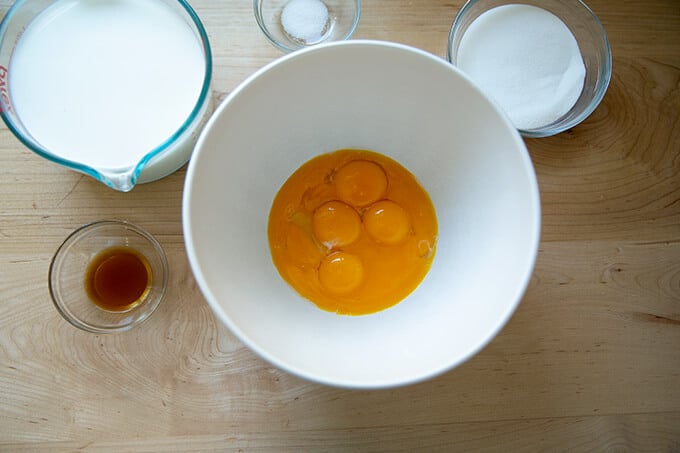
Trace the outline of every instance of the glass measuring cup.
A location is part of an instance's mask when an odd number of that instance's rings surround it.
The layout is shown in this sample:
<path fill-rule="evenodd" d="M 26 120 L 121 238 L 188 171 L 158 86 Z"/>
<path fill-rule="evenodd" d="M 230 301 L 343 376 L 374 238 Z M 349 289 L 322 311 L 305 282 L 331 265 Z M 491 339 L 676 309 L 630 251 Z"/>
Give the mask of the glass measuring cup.
<path fill-rule="evenodd" d="M 129 191 L 138 183 L 150 182 L 168 175 L 180 168 L 189 158 L 200 129 L 212 111 L 210 88 L 212 73 L 212 56 L 207 34 L 198 16 L 185 0 L 156 0 L 136 3 L 132 0 L 101 0 L 94 2 L 79 0 L 18 0 L 9 10 L 0 24 L 0 115 L 7 126 L 22 143 L 38 155 L 70 169 L 84 173 L 118 191 Z M 52 30 L 51 39 L 59 39 L 59 45 L 49 49 L 33 47 L 29 53 L 28 43 L 40 42 L 38 31 Z M 190 46 L 196 64 L 189 68 L 182 67 L 178 44 Z M 193 69 L 191 95 L 184 96 L 181 108 L 173 108 L 173 102 L 188 83 L 184 74 Z M 43 132 L 51 127 L 62 132 L 58 140 Z M 47 75 L 30 87 L 28 74 Z M 61 30 L 36 28 L 56 24 L 63 26 Z M 168 37 L 181 36 L 182 41 L 161 42 Z M 162 74 L 154 79 L 166 62 L 172 62 Z M 147 47 L 136 45 L 148 37 L 151 41 Z M 78 23 L 75 13 L 87 18 Z M 144 141 L 133 142 L 131 137 L 143 137 Z M 101 49 L 110 49 L 111 61 L 105 60 L 110 55 Z M 110 48 L 101 44 L 110 38 Z M 127 76 L 127 85 L 118 79 Z M 128 148 L 123 139 L 130 139 Z M 64 37 L 73 34 L 71 41 Z"/>

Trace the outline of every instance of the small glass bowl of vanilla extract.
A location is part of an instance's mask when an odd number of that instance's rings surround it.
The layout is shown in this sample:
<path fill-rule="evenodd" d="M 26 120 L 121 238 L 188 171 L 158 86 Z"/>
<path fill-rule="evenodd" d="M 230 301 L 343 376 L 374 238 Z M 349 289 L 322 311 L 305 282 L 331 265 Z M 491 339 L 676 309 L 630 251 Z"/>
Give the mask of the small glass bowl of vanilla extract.
<path fill-rule="evenodd" d="M 49 268 L 49 290 L 53 301 L 60 314 L 73 326 L 92 333 L 110 333 L 127 331 L 147 319 L 157 308 L 166 290 L 168 278 L 168 265 L 164 251 L 156 239 L 142 228 L 126 221 L 104 220 L 82 226 L 70 234 L 56 251 Z"/>

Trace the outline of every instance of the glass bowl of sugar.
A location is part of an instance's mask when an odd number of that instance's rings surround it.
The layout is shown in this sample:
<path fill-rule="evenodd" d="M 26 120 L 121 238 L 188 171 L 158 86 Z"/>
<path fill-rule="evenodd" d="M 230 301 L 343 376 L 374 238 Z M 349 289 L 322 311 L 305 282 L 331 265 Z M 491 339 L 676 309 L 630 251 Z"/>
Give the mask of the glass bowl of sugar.
<path fill-rule="evenodd" d="M 266 37 L 274 46 L 287 53 L 324 42 L 347 40 L 352 36 L 358 24 L 361 11 L 361 0 L 254 0 L 254 12 L 257 23 Z"/>
<path fill-rule="evenodd" d="M 597 107 L 605 95 L 611 77 L 612 63 L 611 51 L 605 30 L 596 16 L 583 1 L 545 0 L 469 0 L 455 17 L 450 31 L 448 43 L 448 60 L 470 77 L 485 94 L 498 103 L 523 137 L 545 137 L 555 135 L 574 127 L 587 118 Z"/>

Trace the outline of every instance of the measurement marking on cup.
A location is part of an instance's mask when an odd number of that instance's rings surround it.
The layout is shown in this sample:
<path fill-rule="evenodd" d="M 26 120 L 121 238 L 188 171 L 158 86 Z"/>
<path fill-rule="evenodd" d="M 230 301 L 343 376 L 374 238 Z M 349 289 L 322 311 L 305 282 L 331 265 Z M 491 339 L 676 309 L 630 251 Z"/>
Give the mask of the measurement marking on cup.
<path fill-rule="evenodd" d="M 0 104 L 0 111 L 5 111 L 5 105 L 6 107 L 6 111 L 13 112 L 10 100 L 7 86 L 8 74 L 8 69 L 4 66 L 0 65 L 0 98 L 2 102 Z"/>

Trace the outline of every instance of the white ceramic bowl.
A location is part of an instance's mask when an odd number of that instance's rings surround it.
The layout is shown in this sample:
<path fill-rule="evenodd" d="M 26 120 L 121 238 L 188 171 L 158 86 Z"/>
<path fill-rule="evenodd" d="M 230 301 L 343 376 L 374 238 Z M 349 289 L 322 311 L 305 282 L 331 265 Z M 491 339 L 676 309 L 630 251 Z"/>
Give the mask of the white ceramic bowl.
<path fill-rule="evenodd" d="M 188 256 L 198 284 L 216 316 L 249 347 L 277 367 L 312 381 L 349 388 L 378 388 L 408 384 L 432 377 L 465 361 L 490 341 L 512 315 L 529 282 L 538 248 L 540 224 L 539 194 L 532 164 L 521 137 L 507 119 L 466 77 L 444 60 L 414 48 L 384 42 L 348 41 L 320 45 L 282 57 L 245 80 L 217 109 L 200 136 L 188 169 L 183 204 L 183 223 Z M 432 198 L 439 221 L 439 241 L 431 270 L 419 287 L 407 298 L 392 308 L 371 315 L 352 317 L 325 312 L 301 297 L 281 279 L 271 260 L 267 237 L 268 214 L 273 198 L 284 181 L 300 165 L 316 155 L 342 148 L 370 149 L 396 159 L 417 177 Z"/>

